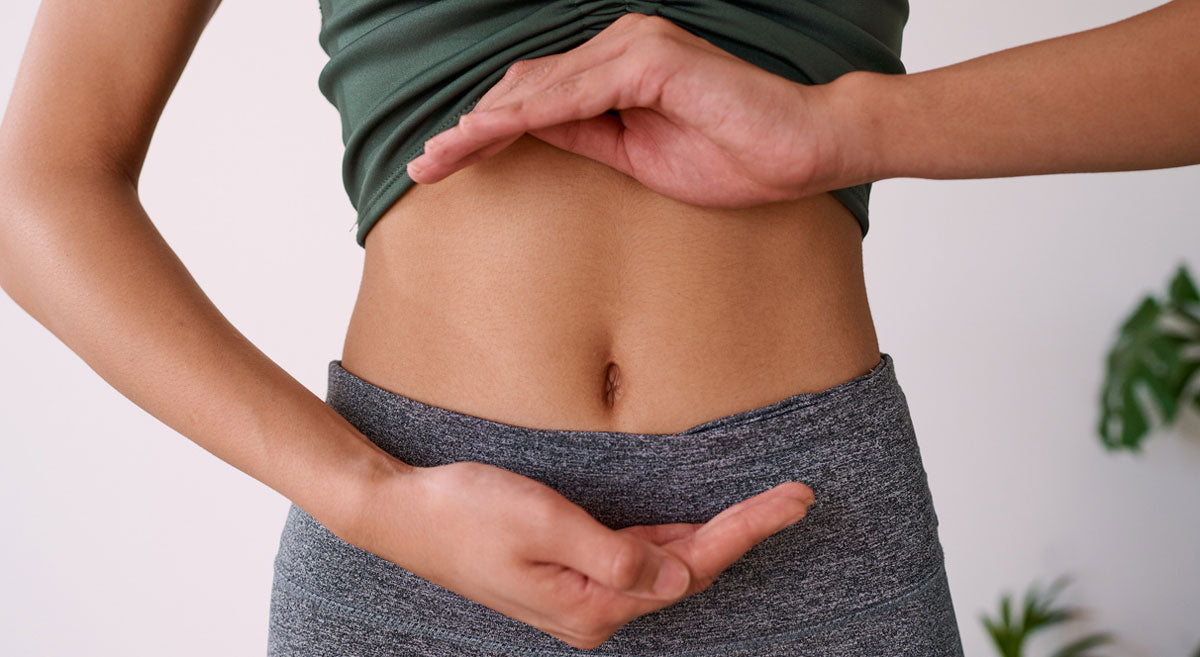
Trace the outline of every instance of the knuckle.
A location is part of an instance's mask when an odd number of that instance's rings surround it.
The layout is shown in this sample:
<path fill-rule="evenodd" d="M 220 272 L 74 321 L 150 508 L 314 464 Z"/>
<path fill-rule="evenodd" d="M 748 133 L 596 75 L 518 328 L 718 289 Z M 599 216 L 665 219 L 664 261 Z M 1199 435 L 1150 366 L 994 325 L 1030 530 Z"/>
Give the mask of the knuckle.
<path fill-rule="evenodd" d="M 609 28 L 639 33 L 639 38 L 677 35 L 681 32 L 689 34 L 668 18 L 655 14 L 646 14 L 630 12 L 624 14 L 611 23 Z"/>
<path fill-rule="evenodd" d="M 544 57 L 518 60 L 512 63 L 506 72 L 506 77 L 511 81 L 519 81 L 523 83 L 536 82 L 547 77 L 553 68 L 552 62 L 548 62 Z"/>
<path fill-rule="evenodd" d="M 427 140 L 423 146 L 423 153 L 431 155 L 437 155 L 443 145 L 440 142 L 432 140 Z"/>
<path fill-rule="evenodd" d="M 640 23 L 651 16 L 635 12 L 628 12 L 623 14 L 615 20 L 613 21 L 612 25 L 616 26 L 618 25 L 622 27 L 629 26 L 631 27 Z"/>
<path fill-rule="evenodd" d="M 552 531 L 559 518 L 560 512 L 559 500 L 553 495 L 539 488 L 531 488 L 522 500 L 523 504 L 522 512 L 535 527 Z"/>
<path fill-rule="evenodd" d="M 509 65 L 505 73 L 504 77 L 510 80 L 525 77 L 535 65 L 529 60 L 518 60 Z"/>
<path fill-rule="evenodd" d="M 476 138 L 479 134 L 480 120 L 477 114 L 468 113 L 461 116 L 457 124 L 458 129 L 462 135 L 468 138 Z M 435 144 L 435 147 L 440 146 L 444 146 L 444 144 Z"/>
<path fill-rule="evenodd" d="M 474 135 L 474 131 L 476 118 L 469 113 L 461 116 L 457 123 L 457 127 L 462 134 L 470 137 Z M 428 153 L 431 146 L 436 150 L 441 145 L 435 142 L 431 144 L 427 142 L 426 147 Z"/>
<path fill-rule="evenodd" d="M 488 476 L 489 466 L 483 463 L 474 461 L 460 461 L 446 464 L 447 471 L 451 473 L 450 477 L 455 485 L 478 481 Z"/>
<path fill-rule="evenodd" d="M 628 29 L 635 30 L 646 35 L 665 34 L 674 30 L 679 29 L 677 25 L 668 19 L 659 15 L 629 13 L 622 16 L 622 18 L 627 18 L 626 23 Z"/>
<path fill-rule="evenodd" d="M 659 15 L 645 15 L 639 26 L 642 29 L 653 31 L 663 31 L 675 27 L 674 23 L 668 19 Z"/>
<path fill-rule="evenodd" d="M 640 544 L 633 540 L 622 540 L 611 557 L 610 572 L 611 580 L 615 588 L 622 590 L 629 589 L 636 585 L 646 558 L 646 552 Z"/>
<path fill-rule="evenodd" d="M 522 502 L 519 511 L 519 522 L 520 532 L 513 536 L 516 543 L 527 556 L 541 560 L 556 561 L 557 555 L 553 554 L 550 546 L 558 542 L 558 532 L 556 528 L 562 524 L 562 512 L 561 501 L 552 494 L 535 487 L 522 493 Z"/>
<path fill-rule="evenodd" d="M 425 485 L 431 494 L 442 495 L 455 492 L 464 483 L 469 482 L 472 478 L 465 471 L 470 467 L 469 462 L 454 462 L 435 467 L 428 470 L 429 475 L 426 479 Z"/>

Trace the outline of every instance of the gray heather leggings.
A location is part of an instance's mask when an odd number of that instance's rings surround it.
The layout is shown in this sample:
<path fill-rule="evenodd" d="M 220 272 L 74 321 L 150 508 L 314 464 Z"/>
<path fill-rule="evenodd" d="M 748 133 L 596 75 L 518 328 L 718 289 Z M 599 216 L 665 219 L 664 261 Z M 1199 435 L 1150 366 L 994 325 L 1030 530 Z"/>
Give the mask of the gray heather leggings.
<path fill-rule="evenodd" d="M 296 506 L 290 507 L 277 553 L 270 609 L 268 656 L 445 657 L 606 655 L 628 657 L 962 657 L 963 653 L 945 571 L 935 513 L 905 397 L 897 381 L 892 357 L 885 353 L 871 372 L 815 393 L 801 393 L 770 404 L 708 421 L 673 435 L 526 428 L 455 412 L 378 388 L 330 361 L 327 402 L 381 448 L 411 465 L 430 466 L 466 460 L 493 464 L 548 484 L 611 528 L 640 524 L 705 521 L 728 506 L 790 479 L 807 483 L 817 497 L 806 518 L 759 543 L 719 576 L 711 587 L 673 605 L 634 619 L 594 650 L 578 650 L 552 636 L 430 582 L 376 555 L 345 543 Z"/>

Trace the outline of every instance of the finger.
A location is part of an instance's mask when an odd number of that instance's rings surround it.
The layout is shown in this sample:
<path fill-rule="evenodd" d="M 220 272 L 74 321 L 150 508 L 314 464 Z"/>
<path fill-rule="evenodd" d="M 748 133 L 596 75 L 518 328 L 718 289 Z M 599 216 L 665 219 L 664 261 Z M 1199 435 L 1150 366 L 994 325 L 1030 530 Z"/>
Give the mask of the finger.
<path fill-rule="evenodd" d="M 811 489 L 798 482 L 786 482 L 769 490 L 731 506 L 716 515 L 696 531 L 693 537 L 680 546 L 695 577 L 700 580 L 710 581 L 727 568 L 751 548 L 773 534 L 804 517 L 814 498 Z"/>
<path fill-rule="evenodd" d="M 407 173 L 414 182 L 427 184 L 436 182 L 448 176 L 455 171 L 491 156 L 506 148 L 518 139 L 520 135 L 506 137 L 487 144 L 483 147 L 452 162 L 441 161 L 432 155 L 424 154 L 410 161 L 407 165 Z M 427 151 L 432 147 L 426 142 Z"/>
<path fill-rule="evenodd" d="M 622 56 L 640 32 L 634 28 L 652 17 L 632 12 L 623 15 L 585 43 L 565 52 L 513 62 L 502 78 L 473 105 L 471 114 L 501 107 L 537 94 L 566 79 Z M 410 162 L 407 173 L 416 182 L 432 183 L 463 167 L 499 152 L 518 137 L 519 133 L 489 142 L 488 146 L 482 146 L 476 141 L 456 149 L 437 149 L 463 140 L 461 122 L 426 140 L 424 154 Z M 619 138 L 622 133 L 620 121 L 597 116 L 597 121 L 585 120 L 586 126 L 555 131 L 542 140 L 560 147 L 603 162 L 631 176 L 632 170 Z M 572 134 L 585 135 L 578 148 L 564 148 L 560 143 L 570 143 Z M 470 157 L 473 152 L 481 152 L 481 157 Z"/>
<path fill-rule="evenodd" d="M 665 542 L 669 551 L 685 561 L 692 573 L 692 583 L 684 595 L 697 592 L 704 582 L 710 582 L 751 547 L 805 513 L 797 507 L 806 509 L 814 499 L 810 488 L 800 482 L 787 482 L 727 508 L 706 523 L 680 523 L 634 526 L 619 529 L 618 533 L 626 532 L 652 540 L 674 538 Z M 632 596 L 604 587 L 574 584 L 563 588 L 585 591 L 588 605 L 604 609 L 623 618 L 635 618 L 671 604 L 676 600 L 649 599 Z M 758 529 L 743 534 L 729 528 L 740 522 L 732 519 L 739 517 L 748 525 L 759 525 Z M 729 537 L 723 542 L 721 536 Z"/>
<path fill-rule="evenodd" d="M 650 16 L 636 12 L 629 12 L 619 17 L 587 41 L 567 51 L 519 61 L 510 66 L 504 77 L 486 93 L 475 105 L 475 109 L 482 110 L 503 105 L 539 92 L 561 80 L 619 57 L 637 38 L 644 38 L 645 32 L 634 29 L 640 25 L 645 25 L 644 21 L 653 20 Z"/>
<path fill-rule="evenodd" d="M 602 31 L 584 43 L 564 52 L 516 61 L 506 71 L 503 77 L 484 94 L 474 106 L 474 110 L 483 110 L 508 103 L 540 91 L 563 79 L 610 60 L 620 55 L 625 47 L 625 41 L 612 39 Z"/>
<path fill-rule="evenodd" d="M 564 498 L 557 508 L 553 524 L 544 535 L 539 536 L 528 556 L 535 563 L 557 563 L 576 570 L 616 592 L 643 598 L 672 599 L 680 596 L 689 588 L 690 576 L 686 566 L 677 558 L 659 546 L 629 533 L 616 531 L 602 524 L 583 509 Z"/>
<path fill-rule="evenodd" d="M 602 38 L 603 31 L 587 42 L 566 52 L 518 61 L 509 66 L 503 77 L 474 104 L 471 113 L 480 112 L 498 106 L 502 106 L 537 93 L 563 79 L 617 57 L 624 51 L 624 41 Z M 454 171 L 499 152 L 518 138 L 519 134 L 504 135 L 485 144 L 473 140 L 470 151 L 465 150 L 466 146 L 447 153 L 445 146 L 463 140 L 461 118 L 459 122 L 426 140 L 423 154 L 409 162 L 407 169 L 410 178 L 419 183 L 430 183 L 438 181 Z"/>
<path fill-rule="evenodd" d="M 574 121 L 533 131 L 528 134 L 559 148 L 596 160 L 628 175 L 633 176 L 633 169 L 628 155 L 625 149 L 624 134 L 625 129 L 620 118 L 605 112 L 599 116 L 579 121 Z M 423 155 L 409 162 L 408 171 L 410 178 L 419 183 L 431 183 L 439 181 L 456 171 L 495 154 L 515 141 L 520 135 L 500 139 L 453 161 L 440 160 L 434 155 Z M 434 153 L 439 146 L 433 145 Z M 426 149 L 432 146 L 427 142 Z"/>
<path fill-rule="evenodd" d="M 531 130 L 529 134 L 559 148 L 600 162 L 630 176 L 634 175 L 633 166 L 626 147 L 626 128 L 621 118 L 607 112 L 595 117 Z"/>
<path fill-rule="evenodd" d="M 559 81 L 550 87 L 530 96 L 493 109 L 470 112 L 460 117 L 457 127 L 433 138 L 435 148 L 427 154 L 442 162 L 453 162 L 495 140 L 563 123 L 596 117 L 611 108 L 622 109 L 633 106 L 644 95 L 638 86 L 637 73 L 648 65 L 629 58 L 619 58 Z"/>
<path fill-rule="evenodd" d="M 669 523 L 671 524 L 648 525 L 636 525 L 622 528 L 616 531 L 629 533 L 637 537 L 651 542 L 657 545 L 661 545 L 674 541 L 691 537 L 702 525 L 702 523 Z"/>

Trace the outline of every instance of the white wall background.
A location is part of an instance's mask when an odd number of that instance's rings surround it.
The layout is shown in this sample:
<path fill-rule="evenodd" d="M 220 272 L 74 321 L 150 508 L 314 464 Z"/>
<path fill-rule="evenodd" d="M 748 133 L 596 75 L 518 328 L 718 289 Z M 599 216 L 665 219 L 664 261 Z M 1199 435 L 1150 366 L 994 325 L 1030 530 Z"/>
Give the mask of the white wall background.
<path fill-rule="evenodd" d="M 1033 642 L 1038 655 L 1087 630 L 1107 629 L 1120 635 L 1111 657 L 1189 657 L 1200 640 L 1200 421 L 1188 415 L 1178 429 L 1154 434 L 1142 456 L 1106 453 L 1094 433 L 1104 356 L 1120 320 L 1146 291 L 1160 292 L 1179 261 L 1200 273 L 1200 167 L 1141 172 L 1061 175 L 966 181 L 890 180 L 874 185 L 871 232 L 865 243 L 867 283 L 883 350 L 893 354 L 912 409 L 940 519 L 950 579 L 968 657 L 994 655 L 977 617 L 995 606 L 998 595 L 1070 571 L 1076 578 L 1061 600 L 1091 609 L 1089 619 Z M 0 298 L 0 655 L 256 655 L 264 653 L 272 561 L 288 502 L 274 491 L 231 468 L 133 405 L 7 297 Z M 337 114 L 315 88 L 324 57 L 316 41 L 319 19 L 316 2 L 226 2 L 213 18 L 161 119 L 141 178 L 142 199 L 150 215 L 211 298 L 241 331 L 315 393 L 324 396 L 327 361 L 339 356 L 363 258 L 349 231 L 353 213 L 339 181 L 341 146 Z M 902 57 L 912 73 L 1016 45 L 1097 26 L 1152 8 L 1159 2 L 930 0 L 913 4 Z M 5 0 L 0 6 L 0 100 L 7 101 L 36 9 L 34 0 Z"/>

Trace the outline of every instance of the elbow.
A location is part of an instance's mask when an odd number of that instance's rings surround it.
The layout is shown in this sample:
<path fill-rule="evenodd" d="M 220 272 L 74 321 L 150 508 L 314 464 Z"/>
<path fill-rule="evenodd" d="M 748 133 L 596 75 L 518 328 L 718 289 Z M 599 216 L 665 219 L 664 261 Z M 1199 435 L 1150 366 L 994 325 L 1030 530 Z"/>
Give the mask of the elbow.
<path fill-rule="evenodd" d="M 125 185 L 109 172 L 103 172 L 80 161 L 69 164 L 48 162 L 46 158 L 14 154 L 13 149 L 0 149 L 0 289 L 21 307 L 32 314 L 36 295 L 33 289 L 38 280 L 53 274 L 63 257 L 63 241 L 94 213 L 103 200 L 104 190 L 111 189 L 114 184 Z"/>

